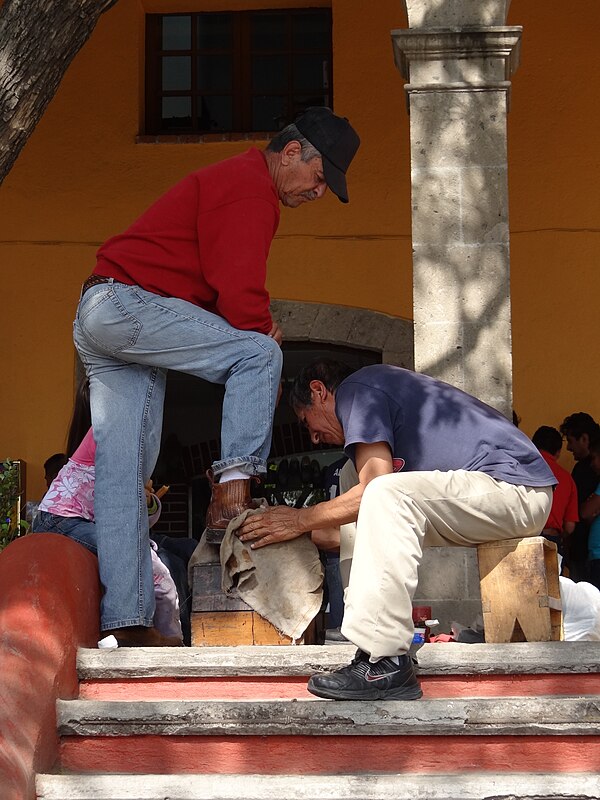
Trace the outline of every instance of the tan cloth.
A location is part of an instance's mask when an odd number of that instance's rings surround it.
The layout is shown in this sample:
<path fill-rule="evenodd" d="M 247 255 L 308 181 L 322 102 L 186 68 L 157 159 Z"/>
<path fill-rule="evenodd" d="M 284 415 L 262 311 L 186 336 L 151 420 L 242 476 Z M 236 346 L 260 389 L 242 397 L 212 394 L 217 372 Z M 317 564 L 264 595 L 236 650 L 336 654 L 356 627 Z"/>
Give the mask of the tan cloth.
<path fill-rule="evenodd" d="M 241 599 L 259 614 L 270 622 L 278 631 L 294 640 L 301 638 L 310 623 L 321 608 L 323 596 L 323 571 L 318 551 L 308 535 L 254 550 L 239 540 L 235 533 L 249 515 L 254 514 L 263 509 L 252 509 L 245 512 L 230 522 L 220 548 L 220 558 L 222 573 L 222 590 L 227 593 L 236 590 Z M 193 576 L 193 567 L 198 564 L 215 562 L 215 548 L 205 543 L 203 536 L 189 563 L 189 575 Z"/>

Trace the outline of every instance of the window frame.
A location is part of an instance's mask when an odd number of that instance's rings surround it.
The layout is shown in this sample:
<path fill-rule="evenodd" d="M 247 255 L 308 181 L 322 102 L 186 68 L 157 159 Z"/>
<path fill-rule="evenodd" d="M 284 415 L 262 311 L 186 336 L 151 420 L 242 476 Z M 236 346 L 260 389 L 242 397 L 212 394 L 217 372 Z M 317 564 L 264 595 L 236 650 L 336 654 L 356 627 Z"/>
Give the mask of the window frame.
<path fill-rule="evenodd" d="M 295 56 L 321 52 L 321 48 L 295 48 L 292 39 L 292 23 L 296 16 L 320 13 L 327 17 L 329 32 L 327 47 L 323 49 L 329 70 L 322 90 L 323 104 L 333 108 L 333 73 L 332 12 L 331 7 L 298 7 L 237 11 L 179 12 L 172 14 L 147 14 L 145 36 L 145 135 L 179 137 L 184 136 L 201 137 L 237 138 L 251 134 L 274 134 L 278 129 L 269 130 L 255 127 L 252 123 L 252 105 L 254 96 L 285 96 L 287 109 L 280 129 L 295 119 L 302 107 L 293 108 L 293 97 L 303 93 L 294 89 L 292 63 Z M 203 95 L 211 96 L 209 91 L 201 92 L 198 85 L 198 60 L 202 55 L 232 54 L 232 130 L 207 130 L 199 127 L 198 102 Z M 287 87 L 281 91 L 255 92 L 252 87 L 252 56 L 258 53 L 265 55 L 284 55 L 289 63 Z M 251 45 L 251 24 L 254 16 L 279 14 L 286 18 L 287 46 L 280 50 L 254 50 Z M 203 15 L 230 15 L 232 19 L 232 50 L 199 48 L 197 39 L 198 19 Z M 166 56 L 188 56 L 192 58 L 190 90 L 162 90 L 162 58 Z M 162 19 L 174 16 L 191 17 L 191 48 L 184 50 L 162 49 Z M 164 97 L 191 97 L 191 126 L 163 126 L 162 101 Z M 214 91 L 215 95 L 226 94 Z"/>

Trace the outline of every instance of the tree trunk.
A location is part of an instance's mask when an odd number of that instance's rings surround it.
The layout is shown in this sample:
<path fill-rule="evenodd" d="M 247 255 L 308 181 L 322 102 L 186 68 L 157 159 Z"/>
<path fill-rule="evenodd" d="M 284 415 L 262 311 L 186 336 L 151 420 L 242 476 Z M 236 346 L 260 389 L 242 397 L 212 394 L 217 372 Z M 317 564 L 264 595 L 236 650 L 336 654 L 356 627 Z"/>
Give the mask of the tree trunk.
<path fill-rule="evenodd" d="M 90 36 L 100 16 L 119 0 L 4 0 L 0 5 L 0 185 L 13 166 L 20 152 L 54 95 L 71 61 Z"/>

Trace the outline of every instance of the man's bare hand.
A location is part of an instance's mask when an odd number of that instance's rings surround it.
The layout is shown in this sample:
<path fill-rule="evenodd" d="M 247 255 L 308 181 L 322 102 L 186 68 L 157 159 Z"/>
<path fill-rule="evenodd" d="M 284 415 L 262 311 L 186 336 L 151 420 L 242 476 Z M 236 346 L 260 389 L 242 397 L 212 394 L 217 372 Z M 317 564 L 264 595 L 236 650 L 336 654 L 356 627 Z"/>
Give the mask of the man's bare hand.
<path fill-rule="evenodd" d="M 299 519 L 301 510 L 283 506 L 270 508 L 262 513 L 249 515 L 244 523 L 236 532 L 240 540 L 248 544 L 253 550 L 274 543 L 294 539 L 306 532 L 300 528 Z"/>
<path fill-rule="evenodd" d="M 153 483 L 152 479 L 147 481 L 144 487 L 145 494 L 147 506 L 150 507 L 153 503 Z"/>
<path fill-rule="evenodd" d="M 330 551 L 339 551 L 340 547 L 340 531 L 339 527 L 329 527 L 311 531 L 311 539 L 319 550 Z"/>
<path fill-rule="evenodd" d="M 277 323 L 273 322 L 272 329 L 268 335 L 275 340 L 278 345 L 281 346 L 283 338 L 283 333 L 281 329 Z"/>

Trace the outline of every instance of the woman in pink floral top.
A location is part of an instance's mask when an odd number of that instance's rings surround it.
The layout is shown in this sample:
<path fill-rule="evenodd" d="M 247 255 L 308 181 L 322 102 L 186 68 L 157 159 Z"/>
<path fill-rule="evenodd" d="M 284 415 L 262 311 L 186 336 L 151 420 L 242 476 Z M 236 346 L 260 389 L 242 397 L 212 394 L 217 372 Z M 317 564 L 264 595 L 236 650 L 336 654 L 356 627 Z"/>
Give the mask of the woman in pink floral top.
<path fill-rule="evenodd" d="M 58 474 L 51 484 L 40 504 L 38 510 L 54 515 L 70 518 L 80 518 L 90 521 L 94 521 L 95 444 L 91 426 L 78 448 Z"/>
<path fill-rule="evenodd" d="M 91 426 L 80 444 L 53 481 L 41 502 L 33 526 L 34 532 L 56 532 L 67 536 L 97 554 L 97 535 L 94 516 L 95 444 Z M 174 639 L 173 644 L 183 644 L 177 591 L 171 574 L 155 552 L 156 544 L 150 540 L 156 607 L 154 622 L 156 629 L 165 636 Z M 149 517 L 149 526 L 153 525 L 160 516 L 161 509 L 160 500 L 153 495 L 158 510 Z"/>

